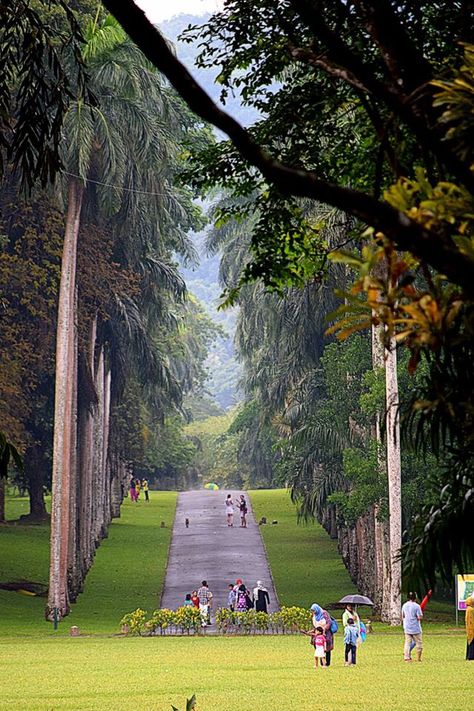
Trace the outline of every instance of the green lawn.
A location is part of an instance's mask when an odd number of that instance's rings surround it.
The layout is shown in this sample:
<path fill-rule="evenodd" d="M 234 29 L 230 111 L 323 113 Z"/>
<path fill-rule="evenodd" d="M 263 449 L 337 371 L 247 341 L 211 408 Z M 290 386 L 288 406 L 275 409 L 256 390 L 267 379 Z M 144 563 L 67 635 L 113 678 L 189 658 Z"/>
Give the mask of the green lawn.
<path fill-rule="evenodd" d="M 109 529 L 109 537 L 101 543 L 92 568 L 87 577 L 84 591 L 73 606 L 71 614 L 60 626 L 60 632 L 66 632 L 73 623 L 86 633 L 113 633 L 118 631 L 121 617 L 138 606 L 151 611 L 157 607 L 163 583 L 177 495 L 176 492 L 154 492 L 150 493 L 150 503 L 140 502 L 136 505 L 125 499 L 119 519 L 115 519 Z M 9 581 L 23 579 L 48 583 L 49 531 L 47 526 L 8 525 L 0 527 L 0 581 Z M 0 635 L 51 633 L 51 624 L 43 620 L 44 598 L 27 596 L 17 593 L 0 590 Z M 7 518 L 12 519 L 26 511 L 26 500 L 8 498 Z M 165 528 L 160 527 L 161 520 L 165 522 Z"/>
<path fill-rule="evenodd" d="M 464 631 L 435 625 L 424 626 L 425 656 L 422 664 L 402 662 L 403 637 L 400 629 L 378 625 L 360 651 L 357 668 L 344 668 L 342 634 L 337 634 L 332 668 L 313 671 L 312 650 L 305 636 L 234 637 L 180 637 L 124 638 L 115 634 L 122 614 L 139 606 L 151 611 L 156 605 L 163 578 L 176 499 L 175 492 L 151 492 L 151 505 L 124 503 L 122 517 L 111 525 L 109 538 L 99 548 L 84 591 L 70 616 L 56 633 L 41 617 L 45 600 L 0 590 L 0 711 L 62 711 L 170 711 L 171 703 L 184 711 L 185 698 L 196 692 L 199 711 L 291 711 L 381 711 L 433 711 L 442 706 L 450 711 L 468 711 L 472 706 L 473 666 L 464 661 L 465 639 Z M 256 491 L 251 493 L 256 516 L 279 521 L 261 528 L 282 603 L 307 605 L 316 600 L 324 604 L 353 589 L 338 555 L 336 545 L 318 525 L 298 526 L 287 494 L 282 491 Z M 47 581 L 48 527 L 11 525 L 0 527 L 0 579 L 24 578 Z M 9 500 L 10 518 L 27 510 L 24 500 Z M 73 639 L 66 635 L 71 624 L 78 624 L 83 636 Z"/>
<path fill-rule="evenodd" d="M 297 605 L 308 607 L 315 601 L 323 605 L 339 600 L 343 596 L 356 591 L 337 551 L 337 542 L 331 539 L 318 523 L 298 524 L 295 511 L 288 492 L 284 490 L 257 490 L 249 492 L 257 522 L 264 515 L 267 520 L 267 524 L 260 527 L 280 602 L 284 605 Z M 272 524 L 273 519 L 279 523 Z"/>
<path fill-rule="evenodd" d="M 183 710 L 185 697 L 196 692 L 199 711 L 314 711 L 433 711 L 442 708 L 452 711 L 467 711 L 472 708 L 472 698 L 474 665 L 464 661 L 464 635 L 425 634 L 425 658 L 422 663 L 405 664 L 402 660 L 402 634 L 372 634 L 360 651 L 358 667 L 347 668 L 343 666 L 341 638 L 337 636 L 333 664 L 329 669 L 314 671 L 312 667 L 312 650 L 306 637 L 298 636 L 255 638 L 99 638 L 12 640 L 0 639 L 0 690 L 0 709 L 11 711 L 59 711 L 65 709 L 73 711 L 170 711 L 172 704 Z"/>

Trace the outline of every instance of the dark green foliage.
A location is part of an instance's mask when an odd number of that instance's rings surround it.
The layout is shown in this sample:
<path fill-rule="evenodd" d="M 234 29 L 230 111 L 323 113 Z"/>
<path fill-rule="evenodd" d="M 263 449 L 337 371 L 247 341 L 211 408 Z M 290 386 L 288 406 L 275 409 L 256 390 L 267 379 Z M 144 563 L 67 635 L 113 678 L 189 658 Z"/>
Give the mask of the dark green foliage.
<path fill-rule="evenodd" d="M 0 176 L 4 172 L 6 160 L 19 170 L 25 186 L 30 190 L 37 180 L 43 186 L 53 181 L 62 164 L 60 149 L 64 118 L 72 99 L 79 95 L 93 101 L 87 89 L 81 50 L 83 38 L 76 16 L 70 8 L 70 3 L 59 0 L 55 2 L 57 13 L 51 13 L 51 3 L 46 0 L 17 0 L 0 3 Z"/>

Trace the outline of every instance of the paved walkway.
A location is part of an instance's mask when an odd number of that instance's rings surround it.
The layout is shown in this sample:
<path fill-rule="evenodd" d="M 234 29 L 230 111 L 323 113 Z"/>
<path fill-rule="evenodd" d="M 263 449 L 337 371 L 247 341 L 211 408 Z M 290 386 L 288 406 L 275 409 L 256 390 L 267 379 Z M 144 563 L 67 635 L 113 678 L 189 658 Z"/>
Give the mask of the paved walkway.
<path fill-rule="evenodd" d="M 251 591 L 261 579 L 268 590 L 271 602 L 270 611 L 277 611 L 278 605 L 259 528 L 255 521 L 249 498 L 246 494 L 249 512 L 247 516 L 248 529 L 241 528 L 238 509 L 234 515 L 234 527 L 227 527 L 224 502 L 227 494 L 232 492 L 234 503 L 243 491 L 182 491 L 178 498 L 168 564 L 160 607 L 175 609 L 183 603 L 186 593 L 198 588 L 202 580 L 207 580 L 214 597 L 214 609 L 227 606 L 228 584 L 240 577 Z M 190 521 L 189 529 L 184 526 L 186 516 Z"/>

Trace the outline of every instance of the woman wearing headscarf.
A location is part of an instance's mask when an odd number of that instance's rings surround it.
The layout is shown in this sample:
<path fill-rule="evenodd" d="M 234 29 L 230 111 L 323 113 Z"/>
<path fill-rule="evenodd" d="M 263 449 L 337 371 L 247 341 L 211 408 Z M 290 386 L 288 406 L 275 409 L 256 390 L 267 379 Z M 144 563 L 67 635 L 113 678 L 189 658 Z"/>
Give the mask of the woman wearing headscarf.
<path fill-rule="evenodd" d="M 331 629 L 331 618 L 328 612 L 320 607 L 318 604 L 314 603 L 311 607 L 312 617 L 312 623 L 315 628 L 322 627 L 326 636 L 326 666 L 330 666 L 331 660 L 331 653 L 334 647 L 334 638 Z"/>
<path fill-rule="evenodd" d="M 466 599 L 466 604 L 465 619 L 467 639 L 466 660 L 474 660 L 474 597 L 470 597 Z"/>
<path fill-rule="evenodd" d="M 267 590 L 263 585 L 262 581 L 258 580 L 256 586 L 253 591 L 253 596 L 255 604 L 255 608 L 256 612 L 263 612 L 267 613 L 267 607 L 270 603 L 269 594 Z"/>

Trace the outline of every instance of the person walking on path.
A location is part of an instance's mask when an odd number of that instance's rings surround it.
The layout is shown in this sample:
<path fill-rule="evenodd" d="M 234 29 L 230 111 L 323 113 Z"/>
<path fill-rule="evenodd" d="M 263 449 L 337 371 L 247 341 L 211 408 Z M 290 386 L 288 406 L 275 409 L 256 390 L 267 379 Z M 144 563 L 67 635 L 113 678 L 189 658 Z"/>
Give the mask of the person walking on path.
<path fill-rule="evenodd" d="M 331 654 L 334 647 L 334 640 L 333 633 L 331 630 L 332 621 L 328 612 L 320 607 L 318 604 L 314 603 L 311 607 L 313 627 L 316 628 L 319 626 L 323 627 L 323 631 L 326 637 L 326 666 L 330 667 L 331 661 Z"/>
<path fill-rule="evenodd" d="M 246 501 L 244 495 L 240 495 L 240 501 L 238 502 L 238 506 L 240 510 L 240 526 L 244 528 L 247 528 L 247 523 L 246 516 L 248 511 Z"/>
<path fill-rule="evenodd" d="M 238 612 L 244 612 L 248 611 L 249 607 L 249 597 L 248 592 L 244 584 L 242 582 L 238 588 L 236 596 L 236 603 L 235 610 Z"/>
<path fill-rule="evenodd" d="M 465 624 L 466 626 L 467 642 L 466 655 L 466 660 L 474 660 L 474 597 L 471 596 L 466 599 Z"/>
<path fill-rule="evenodd" d="M 233 502 L 231 494 L 228 494 L 227 497 L 225 504 L 227 519 L 227 526 L 232 527 L 233 527 L 233 515 L 234 513 Z"/>
<path fill-rule="evenodd" d="M 145 497 L 145 501 L 148 502 L 149 502 L 149 487 L 148 480 L 145 478 L 143 478 L 142 481 L 142 487 Z"/>
<path fill-rule="evenodd" d="M 356 664 L 356 656 L 359 633 L 354 619 L 351 617 L 347 619 L 347 623 L 344 628 L 345 657 L 345 666 L 354 665 Z"/>
<path fill-rule="evenodd" d="M 253 591 L 253 596 L 255 604 L 255 608 L 256 612 L 263 612 L 267 613 L 267 606 L 270 602 L 269 594 L 267 590 L 263 585 L 262 581 L 258 580 L 256 586 Z"/>
<path fill-rule="evenodd" d="M 228 609 L 232 612 L 234 612 L 235 608 L 236 600 L 236 592 L 234 589 L 234 585 L 229 583 L 228 588 L 228 596 L 227 605 Z"/>
<path fill-rule="evenodd" d="M 199 608 L 201 613 L 202 623 L 201 623 L 203 627 L 207 626 L 210 622 L 210 611 L 212 604 L 212 593 L 209 588 L 207 581 L 203 580 L 200 587 L 197 592 L 197 596 L 199 599 Z"/>
<path fill-rule="evenodd" d="M 423 646 L 422 641 L 422 636 L 421 621 L 423 617 L 423 612 L 420 606 L 416 601 L 416 593 L 409 592 L 407 600 L 402 607 L 402 619 L 405 636 L 404 657 L 404 662 L 411 662 L 411 645 L 414 641 L 417 652 L 417 660 L 421 662 Z"/>

